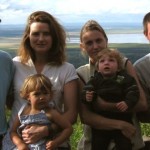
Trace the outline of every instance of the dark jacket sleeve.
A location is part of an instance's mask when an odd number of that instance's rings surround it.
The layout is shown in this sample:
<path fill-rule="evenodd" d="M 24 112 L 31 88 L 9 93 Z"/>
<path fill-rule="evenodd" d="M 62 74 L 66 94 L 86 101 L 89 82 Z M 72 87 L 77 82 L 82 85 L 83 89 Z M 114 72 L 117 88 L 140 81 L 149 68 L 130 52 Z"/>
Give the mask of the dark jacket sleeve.
<path fill-rule="evenodd" d="M 87 82 L 83 89 L 81 99 L 83 103 L 91 103 L 91 102 L 87 102 L 86 99 L 86 91 L 94 91 L 93 99 L 92 102 L 96 100 L 96 96 L 97 97 L 95 93 L 94 83 L 95 81 L 94 82 L 94 78 L 95 77 L 91 76 L 90 80 Z"/>
<path fill-rule="evenodd" d="M 131 76 L 127 74 L 123 75 L 125 76 L 124 84 L 123 89 L 124 89 L 125 101 L 129 108 L 130 109 L 131 109 L 135 106 L 139 99 L 140 95 L 139 89 L 135 79 Z"/>

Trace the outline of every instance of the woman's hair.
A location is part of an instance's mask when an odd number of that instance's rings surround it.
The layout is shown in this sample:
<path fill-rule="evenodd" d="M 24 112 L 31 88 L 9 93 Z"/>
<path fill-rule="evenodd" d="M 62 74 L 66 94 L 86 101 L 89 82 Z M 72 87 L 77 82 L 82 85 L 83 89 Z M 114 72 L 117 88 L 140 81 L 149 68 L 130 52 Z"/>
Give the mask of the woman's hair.
<path fill-rule="evenodd" d="M 98 31 L 102 33 L 106 40 L 107 42 L 108 40 L 107 36 L 104 30 L 100 25 L 99 23 L 94 20 L 90 20 L 86 22 L 82 28 L 80 34 L 80 40 L 82 43 L 82 38 L 83 34 L 89 31 L 97 30 Z"/>
<path fill-rule="evenodd" d="M 150 24 L 150 12 L 149 12 L 144 16 L 143 21 L 143 29 L 144 33 L 147 33 L 148 32 L 147 25 L 149 22 Z"/>
<path fill-rule="evenodd" d="M 108 56 L 116 59 L 118 64 L 118 70 L 124 69 L 123 68 L 123 56 L 117 49 L 107 48 L 102 50 L 97 54 L 96 69 L 98 69 L 98 67 L 99 59 L 105 55 L 107 55 Z"/>
<path fill-rule="evenodd" d="M 52 88 L 52 84 L 49 78 L 41 74 L 37 74 L 29 76 L 25 79 L 25 80 L 22 87 L 20 92 L 20 96 L 25 99 L 27 99 L 28 96 L 30 92 L 36 91 L 40 91 L 49 93 L 51 96 L 52 98 L 53 93 Z"/>
<path fill-rule="evenodd" d="M 31 46 L 29 37 L 30 31 L 30 27 L 32 23 L 37 22 L 44 23 L 48 24 L 50 32 L 50 34 L 52 37 L 52 46 L 49 52 L 48 58 L 49 62 L 55 65 L 61 65 L 66 59 L 65 53 L 66 41 L 66 34 L 63 28 L 54 17 L 50 14 L 46 12 L 42 11 L 38 11 L 34 12 L 29 16 L 27 20 L 27 24 L 25 30 L 22 40 L 20 48 L 18 52 L 19 57 L 20 55 L 21 61 L 22 63 L 26 63 L 30 58 L 34 61 L 36 60 L 34 51 Z"/>

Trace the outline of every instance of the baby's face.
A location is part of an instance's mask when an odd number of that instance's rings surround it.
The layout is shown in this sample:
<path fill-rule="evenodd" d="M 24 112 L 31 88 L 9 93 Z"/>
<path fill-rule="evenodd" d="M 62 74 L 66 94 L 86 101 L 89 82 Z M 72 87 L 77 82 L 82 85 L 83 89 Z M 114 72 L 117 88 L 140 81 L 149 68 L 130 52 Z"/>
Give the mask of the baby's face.
<path fill-rule="evenodd" d="M 32 93 L 31 91 L 28 97 L 28 101 L 29 100 L 32 107 L 33 108 L 40 110 L 43 109 L 49 105 L 49 102 L 51 98 L 51 94 L 50 93 L 45 91 L 46 92 L 40 91 L 33 91 Z"/>
<path fill-rule="evenodd" d="M 108 56 L 109 55 L 103 55 L 99 60 L 98 67 L 98 71 L 102 73 L 101 74 L 105 77 L 111 77 L 115 75 L 118 70 L 118 63 L 116 59 L 116 58 Z"/>

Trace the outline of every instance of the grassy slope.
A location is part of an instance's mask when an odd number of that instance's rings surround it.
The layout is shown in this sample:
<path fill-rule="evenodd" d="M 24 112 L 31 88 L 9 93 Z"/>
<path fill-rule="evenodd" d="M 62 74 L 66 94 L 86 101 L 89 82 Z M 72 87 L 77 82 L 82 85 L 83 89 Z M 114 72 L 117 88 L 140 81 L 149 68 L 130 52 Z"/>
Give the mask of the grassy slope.
<path fill-rule="evenodd" d="M 145 44 L 129 43 L 125 43 L 121 44 L 109 44 L 109 47 L 116 48 L 120 51 L 134 63 L 137 59 L 141 58 L 141 57 L 150 52 L 150 46 L 149 44 Z M 69 62 L 73 64 L 76 68 L 86 63 L 88 63 L 88 59 L 87 57 L 83 57 L 80 52 L 79 44 L 67 44 L 67 57 Z M 20 40 L 18 39 L 12 39 L 12 41 L 5 42 L 4 39 L 0 39 L 2 42 L 0 44 L 0 49 L 6 51 L 8 51 L 12 56 L 13 57 L 15 56 L 19 47 L 19 44 L 18 44 Z"/>
<path fill-rule="evenodd" d="M 150 45 L 148 44 L 126 43 L 124 44 L 109 44 L 109 47 L 116 48 L 118 48 L 118 50 L 131 60 L 133 64 L 137 59 L 138 59 L 150 52 Z M 67 49 L 68 61 L 72 63 L 76 68 L 86 63 L 88 63 L 88 58 L 85 58 L 81 55 L 79 45 L 75 44 L 69 44 L 67 47 Z"/>

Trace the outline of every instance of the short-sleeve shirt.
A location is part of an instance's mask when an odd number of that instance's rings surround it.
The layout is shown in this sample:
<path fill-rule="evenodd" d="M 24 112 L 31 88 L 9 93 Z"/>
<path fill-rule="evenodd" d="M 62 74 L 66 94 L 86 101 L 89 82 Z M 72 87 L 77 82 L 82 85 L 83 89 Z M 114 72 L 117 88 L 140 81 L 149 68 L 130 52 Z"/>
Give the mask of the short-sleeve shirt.
<path fill-rule="evenodd" d="M 67 83 L 78 78 L 76 71 L 73 65 L 69 63 L 65 62 L 60 66 L 53 66 L 49 64 L 45 65 L 45 66 L 41 73 L 48 77 L 51 81 L 53 86 L 54 93 L 53 97 L 53 101 L 54 101 L 56 105 L 59 110 L 63 111 L 63 89 L 66 83 Z M 31 59 L 25 64 L 23 64 L 20 62 L 20 58 L 18 56 L 13 59 L 13 60 L 16 67 L 16 70 L 14 78 L 14 82 L 15 100 L 13 105 L 12 112 L 10 122 L 10 127 L 12 123 L 19 110 L 24 103 L 26 103 L 26 101 L 22 99 L 21 98 L 19 94 L 20 94 L 20 90 L 23 83 L 26 77 L 31 75 L 33 74 L 37 74 L 37 72 L 33 63 Z"/>
<path fill-rule="evenodd" d="M 14 71 L 14 67 L 13 62 L 11 56 L 7 53 L 3 51 L 0 51 L 0 123 L 1 121 L 0 126 L 0 135 L 4 134 L 7 130 L 7 123 L 5 113 L 5 108 L 6 98 L 9 91 L 10 86 L 12 82 Z M 10 100 L 11 102 L 11 99 Z"/>

